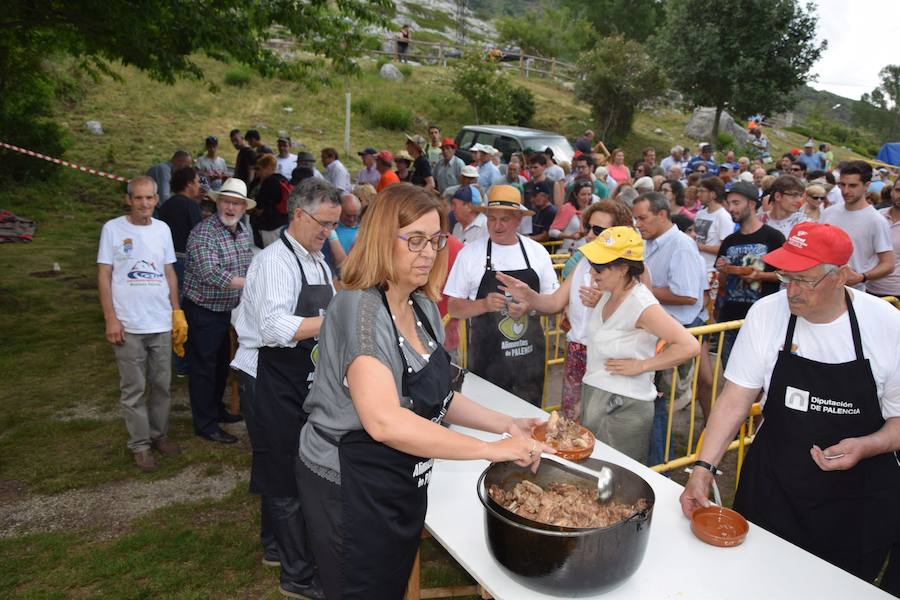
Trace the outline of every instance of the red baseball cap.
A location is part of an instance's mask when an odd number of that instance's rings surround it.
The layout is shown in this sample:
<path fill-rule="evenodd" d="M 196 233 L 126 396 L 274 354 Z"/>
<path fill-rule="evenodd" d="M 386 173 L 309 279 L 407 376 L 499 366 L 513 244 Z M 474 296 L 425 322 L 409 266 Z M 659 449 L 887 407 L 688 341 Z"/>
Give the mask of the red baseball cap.
<path fill-rule="evenodd" d="M 394 159 L 392 154 L 386 150 L 382 150 L 376 154 L 376 158 L 381 160 L 388 164 L 392 164 Z"/>
<path fill-rule="evenodd" d="M 441 143 L 441 147 L 449 147 L 456 148 L 458 147 L 454 140 L 451 138 L 445 138 Z"/>
<path fill-rule="evenodd" d="M 792 228 L 786 241 L 782 247 L 766 254 L 763 258 L 764 262 L 780 270 L 791 272 L 803 271 L 821 264 L 847 265 L 853 252 L 853 244 L 848 234 L 840 228 L 832 225 L 813 222 L 802 222 Z"/>

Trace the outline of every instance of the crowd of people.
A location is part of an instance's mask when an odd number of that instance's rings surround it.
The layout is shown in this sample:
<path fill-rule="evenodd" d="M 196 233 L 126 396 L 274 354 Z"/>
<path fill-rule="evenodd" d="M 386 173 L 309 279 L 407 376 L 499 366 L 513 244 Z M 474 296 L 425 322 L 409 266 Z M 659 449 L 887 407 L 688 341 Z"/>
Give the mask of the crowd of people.
<path fill-rule="evenodd" d="M 363 168 L 351 175 L 335 148 L 322 148 L 318 159 L 281 136 L 273 152 L 256 130 L 229 132 L 237 156 L 230 172 L 211 135 L 200 158 L 182 150 L 127 184 L 128 214 L 105 223 L 100 239 L 98 280 L 106 330 L 120 369 L 121 404 L 136 467 L 146 472 L 158 468 L 153 450 L 164 456 L 182 451 L 167 435 L 171 372 L 187 377 L 194 433 L 216 444 L 239 441 L 221 425 L 245 419 L 253 453 L 250 489 L 261 496 L 262 562 L 281 567 L 280 591 L 287 596 L 317 598 L 400 598 L 421 531 L 432 458 L 510 460 L 529 466 L 550 448 L 530 439 L 531 423 L 488 410 L 453 389 L 450 361 L 459 344 L 459 320 L 468 321 L 467 369 L 538 407 L 545 396 L 545 332 L 540 317 L 565 312 L 567 347 L 561 396 L 562 413 L 589 428 L 598 439 L 646 465 L 664 462 L 672 367 L 685 382 L 698 355 L 698 397 L 708 423 L 706 442 L 682 500 L 685 513 L 704 503 L 717 464 L 753 401 L 763 392 L 766 426 L 750 454 L 738 501 L 753 521 L 866 579 L 900 536 L 900 524 L 869 533 L 869 515 L 837 502 L 800 523 L 769 515 L 804 508 L 811 494 L 831 494 L 836 469 L 852 475 L 853 503 L 900 499 L 900 467 L 887 458 L 900 447 L 900 313 L 874 296 L 900 296 L 900 181 L 860 160 L 836 164 L 826 145 L 815 154 L 813 142 L 773 163 L 764 134 L 754 129 L 754 159 L 726 152 L 720 161 L 707 143 L 695 155 L 678 145 L 658 164 L 654 147 L 628 166 L 623 149 L 609 150 L 588 131 L 576 141 L 571 163 L 546 148 L 505 154 L 487 144 L 472 145 L 470 164 L 460 158 L 456 142 L 431 124 L 426 136 L 406 135 L 398 152 L 368 147 L 358 152 Z M 721 354 L 727 383 L 712 409 L 710 352 L 687 329 L 706 323 L 747 319 L 741 329 L 727 330 Z M 443 421 L 510 435 L 488 444 L 440 426 Z M 229 370 L 237 371 L 241 413 L 231 414 L 223 401 Z M 817 532 L 817 524 L 844 522 L 833 538 Z"/>

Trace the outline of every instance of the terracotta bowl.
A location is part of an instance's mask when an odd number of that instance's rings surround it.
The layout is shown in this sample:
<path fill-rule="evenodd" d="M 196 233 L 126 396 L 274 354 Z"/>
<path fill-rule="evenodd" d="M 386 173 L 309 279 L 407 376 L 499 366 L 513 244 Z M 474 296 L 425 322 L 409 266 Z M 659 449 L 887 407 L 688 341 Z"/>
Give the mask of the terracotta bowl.
<path fill-rule="evenodd" d="M 702 541 L 718 547 L 730 547 L 739 545 L 743 542 L 748 532 L 749 526 L 747 520 L 737 512 L 731 509 L 715 506 L 711 506 L 703 508 L 699 508 L 693 512 L 691 519 L 691 531 Z"/>
<path fill-rule="evenodd" d="M 729 265 L 725 267 L 726 273 L 740 276 L 744 276 L 749 275 L 754 271 L 754 267 L 746 266 Z"/>
<path fill-rule="evenodd" d="M 595 437 L 588 429 L 582 426 L 580 427 L 581 433 L 587 432 L 590 438 L 590 442 L 589 446 L 580 449 L 564 450 L 559 449 L 553 442 L 546 442 L 546 433 L 547 423 L 546 422 L 532 428 L 532 438 L 540 442 L 546 443 L 557 450 L 557 455 L 566 459 L 575 461 L 584 459 L 590 456 L 593 451 L 595 443 Z"/>

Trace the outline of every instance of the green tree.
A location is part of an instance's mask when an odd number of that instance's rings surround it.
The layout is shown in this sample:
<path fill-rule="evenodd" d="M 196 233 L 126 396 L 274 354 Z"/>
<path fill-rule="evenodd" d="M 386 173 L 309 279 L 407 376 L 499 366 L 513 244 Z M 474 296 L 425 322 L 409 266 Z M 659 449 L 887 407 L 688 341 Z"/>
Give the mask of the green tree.
<path fill-rule="evenodd" d="M 585 19 L 598 37 L 620 35 L 628 39 L 643 42 L 653 34 L 662 21 L 663 13 L 663 2 L 658 0 L 575 0 L 558 0 L 561 6 L 570 10 L 573 16 Z"/>
<path fill-rule="evenodd" d="M 193 0 L 104 0 L 67 0 L 63 2 L 36 2 L 32 0 L 8 0 L 0 15 L 0 138 L 23 145 L 34 141 L 39 151 L 58 152 L 62 149 L 58 127 L 55 132 L 50 116 L 56 81 L 47 61 L 62 57 L 74 57 L 79 69 L 95 77 L 115 75 L 112 64 L 134 65 L 157 81 L 171 83 L 178 77 L 202 79 L 202 71 L 191 58 L 199 52 L 217 59 L 238 61 L 266 74 L 282 73 L 298 78 L 306 76 L 308 81 L 319 81 L 320 67 L 325 60 L 333 66 L 328 72 L 336 75 L 356 72 L 354 58 L 369 39 L 367 25 L 386 25 L 394 4 L 388 0 L 266 0 L 260 2 L 225 0 L 199 3 Z M 266 42 L 276 24 L 295 37 L 299 54 L 284 58 L 267 48 Z M 0 167 L 8 171 L 5 160 Z"/>
<path fill-rule="evenodd" d="M 881 84 L 870 93 L 862 95 L 861 101 L 866 102 L 878 108 L 895 112 L 900 112 L 900 65 L 888 65 L 879 72 L 881 79 Z"/>
<path fill-rule="evenodd" d="M 491 123 L 517 125 L 527 125 L 535 113 L 534 97 L 529 89 L 513 84 L 508 75 L 499 71 L 496 60 L 485 53 L 476 51 L 467 53 L 460 59 L 451 64 L 451 85 L 466 101 L 472 109 L 476 123 Z"/>
<path fill-rule="evenodd" d="M 758 0 L 734 3 L 728 0 L 680 0 L 665 4 L 665 22 L 651 43 L 658 61 L 676 89 L 695 105 L 715 107 L 716 111 L 712 140 L 717 139 L 720 114 L 727 108 L 734 116 L 776 112 L 790 108 L 793 103 L 792 92 L 810 80 L 810 70 L 825 49 L 827 42 L 815 45 L 817 19 L 812 2 L 803 7 L 798 0 Z M 685 51 L 686 42 L 702 50 L 695 52 Z"/>
<path fill-rule="evenodd" d="M 532 11 L 512 16 L 501 17 L 495 21 L 498 33 L 498 41 L 502 44 L 512 44 L 518 46 L 526 54 L 570 60 L 575 58 L 582 49 L 592 46 L 594 41 L 591 27 L 587 20 L 576 16 L 569 10 L 545 6 L 539 11 Z"/>
<path fill-rule="evenodd" d="M 576 82 L 575 94 L 578 98 L 591 106 L 591 111 L 602 139 L 616 143 L 629 132 L 638 106 L 643 103 L 658 96 L 665 88 L 664 79 L 660 70 L 639 42 L 617 35 L 601 39 L 594 49 L 581 55 L 578 65 L 585 78 Z"/>

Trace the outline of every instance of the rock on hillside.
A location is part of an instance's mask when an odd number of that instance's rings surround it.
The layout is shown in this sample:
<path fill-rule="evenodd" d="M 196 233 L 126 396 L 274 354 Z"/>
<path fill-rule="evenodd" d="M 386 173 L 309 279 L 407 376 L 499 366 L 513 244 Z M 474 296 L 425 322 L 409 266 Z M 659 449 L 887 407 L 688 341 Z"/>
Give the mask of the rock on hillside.
<path fill-rule="evenodd" d="M 453 0 L 400 0 L 396 2 L 398 23 L 409 23 L 412 27 L 414 39 L 416 31 L 426 31 L 444 36 L 457 42 L 457 3 Z M 473 37 L 477 37 L 492 40 L 496 39 L 497 35 L 496 29 L 491 21 L 484 21 L 476 17 L 468 7 L 464 9 L 464 18 L 466 34 L 466 42 L 471 42 Z"/>
<path fill-rule="evenodd" d="M 697 107 L 685 126 L 685 134 L 696 140 L 715 143 L 712 136 L 715 114 L 715 108 L 709 107 Z M 737 143 L 745 145 L 750 143 L 750 135 L 740 126 L 734 120 L 727 112 L 723 111 L 720 117 L 719 131 L 732 135 Z"/>

